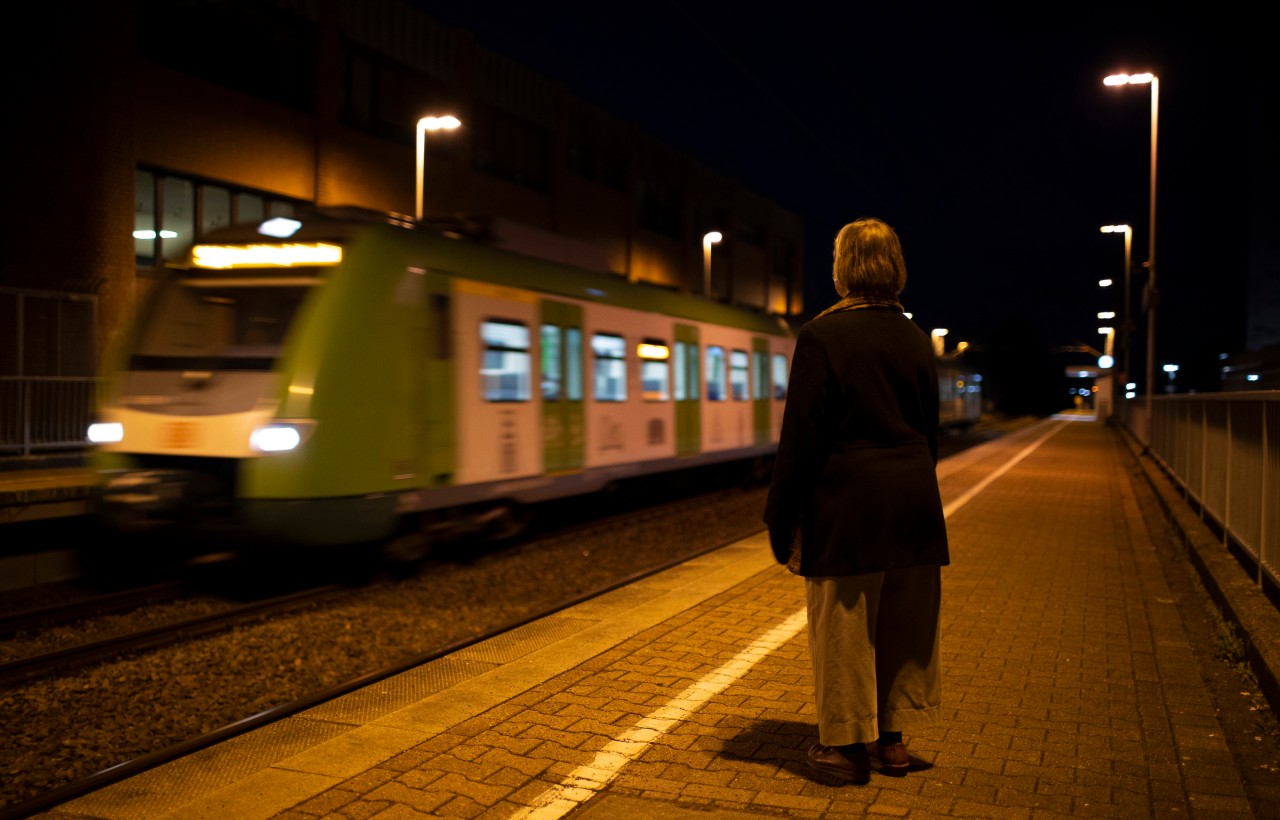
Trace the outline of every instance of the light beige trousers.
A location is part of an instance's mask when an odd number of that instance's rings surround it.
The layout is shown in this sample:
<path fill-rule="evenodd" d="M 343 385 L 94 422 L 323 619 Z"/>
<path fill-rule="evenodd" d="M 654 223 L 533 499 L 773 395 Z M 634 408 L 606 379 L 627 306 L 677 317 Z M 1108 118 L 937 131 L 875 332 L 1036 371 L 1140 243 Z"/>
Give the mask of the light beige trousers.
<path fill-rule="evenodd" d="M 833 746 L 876 741 L 880 731 L 912 732 L 937 720 L 941 695 L 939 661 L 940 566 L 931 565 L 850 576 L 806 578 L 806 596 L 809 644 L 814 674 L 820 743 Z"/>

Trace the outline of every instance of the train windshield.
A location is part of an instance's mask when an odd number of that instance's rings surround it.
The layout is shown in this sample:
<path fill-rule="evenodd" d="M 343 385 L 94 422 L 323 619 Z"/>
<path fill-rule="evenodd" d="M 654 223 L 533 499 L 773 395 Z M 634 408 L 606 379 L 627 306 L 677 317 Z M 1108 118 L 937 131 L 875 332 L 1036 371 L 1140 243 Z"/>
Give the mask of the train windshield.
<path fill-rule="evenodd" d="M 283 273 L 279 268 L 262 270 L 208 271 L 187 271 L 165 281 L 142 324 L 129 367 L 133 370 L 233 370 L 270 371 L 282 349 L 288 331 L 306 295 L 322 282 L 319 269 L 294 268 Z"/>

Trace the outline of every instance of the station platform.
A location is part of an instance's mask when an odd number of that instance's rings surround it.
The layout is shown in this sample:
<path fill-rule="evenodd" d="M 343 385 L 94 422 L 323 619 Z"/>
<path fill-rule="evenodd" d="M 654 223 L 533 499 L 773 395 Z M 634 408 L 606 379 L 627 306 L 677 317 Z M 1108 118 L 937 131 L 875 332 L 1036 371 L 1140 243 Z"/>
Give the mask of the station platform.
<path fill-rule="evenodd" d="M 1263 817 L 1226 742 L 1230 730 L 1200 672 L 1193 638 L 1161 562 L 1169 546 L 1156 543 L 1144 512 L 1155 505 L 1137 454 L 1119 431 L 1086 415 L 1046 420 L 943 461 L 938 468 L 951 541 L 952 563 L 943 570 L 942 644 L 943 700 L 941 721 L 907 740 L 913 770 L 900 779 L 873 774 L 869 785 L 843 785 L 807 767 L 804 752 L 817 738 L 801 579 L 774 562 L 763 533 L 466 649 L 55 807 L 42 818 L 398 818 L 432 816 L 500 818 L 659 818 L 838 817 L 869 814 L 902 817 Z"/>

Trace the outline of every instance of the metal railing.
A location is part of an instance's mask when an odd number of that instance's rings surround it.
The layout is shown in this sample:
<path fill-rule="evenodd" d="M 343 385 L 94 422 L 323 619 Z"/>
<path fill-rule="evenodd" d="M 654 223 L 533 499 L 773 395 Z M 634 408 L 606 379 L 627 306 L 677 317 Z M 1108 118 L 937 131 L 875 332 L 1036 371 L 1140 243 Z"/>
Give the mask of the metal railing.
<path fill-rule="evenodd" d="M 96 366 L 97 298 L 94 294 L 0 287 L 0 456 L 28 456 L 47 451 L 85 448 L 85 432 L 91 415 L 97 380 Z"/>
<path fill-rule="evenodd" d="M 0 377 L 0 455 L 32 455 L 46 451 L 85 448 L 86 432 L 93 410 L 93 402 L 97 381 L 95 377 Z"/>
<path fill-rule="evenodd" d="M 1256 583 L 1280 588 L 1280 391 L 1256 391 L 1151 397 L 1151 419 L 1147 419 L 1142 399 L 1120 403 L 1116 415 L 1206 520 L 1221 534 L 1225 545 L 1242 551 L 1257 568 Z"/>

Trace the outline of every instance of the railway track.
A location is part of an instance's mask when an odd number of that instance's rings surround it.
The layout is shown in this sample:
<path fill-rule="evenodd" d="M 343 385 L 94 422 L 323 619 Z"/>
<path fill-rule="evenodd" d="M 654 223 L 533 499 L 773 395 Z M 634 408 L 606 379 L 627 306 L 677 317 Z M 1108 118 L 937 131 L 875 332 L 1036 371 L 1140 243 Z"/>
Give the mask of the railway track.
<path fill-rule="evenodd" d="M 354 590 L 348 586 L 330 585 L 245 604 L 232 606 L 224 611 L 185 619 L 177 622 L 109 637 L 0 664 L 0 686 L 7 686 L 52 673 L 69 673 L 87 665 L 165 646 L 264 618 L 331 601 L 354 594 Z"/>
<path fill-rule="evenodd" d="M 15 805 L 0 808 L 0 820 L 29 816 L 171 761 L 290 716 L 330 700 L 497 636 L 565 609 L 597 597 L 738 541 L 742 536 L 735 534 L 732 538 L 675 556 L 664 562 L 613 580 L 584 592 L 560 599 L 533 613 L 491 627 L 483 631 L 431 649 L 383 668 L 323 689 L 186 740 L 128 760 L 53 789 Z M 232 619 L 248 619 L 318 602 L 327 596 L 350 595 L 352 590 L 313 590 L 238 609 L 225 615 L 226 622 L 215 626 L 216 617 L 204 623 L 172 626 L 163 635 L 171 641 L 193 634 L 192 630 L 207 630 L 229 625 Z M 624 520 L 651 519 L 658 513 L 646 511 L 639 514 L 621 515 L 558 533 L 554 538 L 565 539 L 582 536 L 586 532 L 606 532 Z M 683 508 L 698 504 L 696 500 L 677 505 Z M 156 647 L 138 643 L 134 650 Z M 117 647 L 103 651 L 119 653 Z M 87 660 L 92 654 L 87 652 L 81 656 Z"/>

